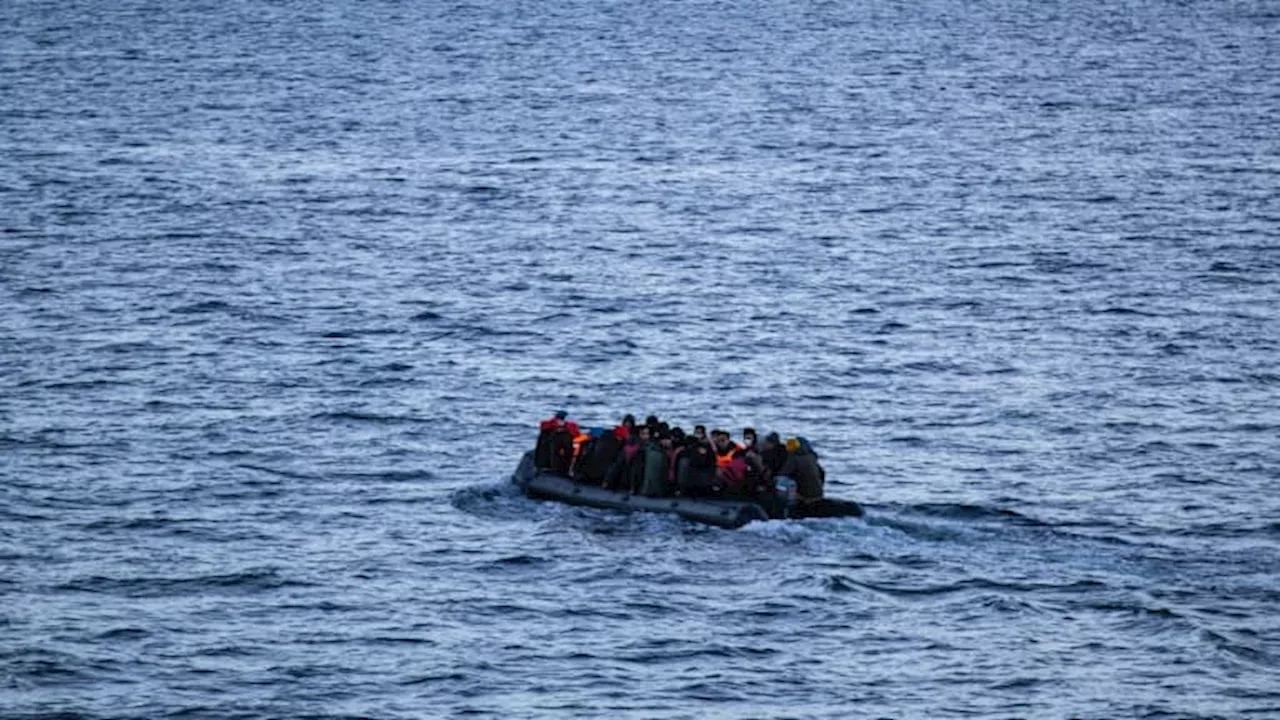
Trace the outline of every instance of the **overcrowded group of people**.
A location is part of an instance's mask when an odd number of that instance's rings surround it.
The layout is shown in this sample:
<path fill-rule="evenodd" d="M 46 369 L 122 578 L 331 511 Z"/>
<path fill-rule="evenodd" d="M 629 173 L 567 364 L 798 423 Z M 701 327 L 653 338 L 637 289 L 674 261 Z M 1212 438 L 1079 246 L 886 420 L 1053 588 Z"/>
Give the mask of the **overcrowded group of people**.
<path fill-rule="evenodd" d="M 536 467 L 608 489 L 651 497 L 673 496 L 743 498 L 773 497 L 777 477 L 793 478 L 798 502 L 816 502 L 822 498 L 826 475 L 813 449 L 804 438 L 790 437 L 783 441 L 777 433 L 768 433 L 760 440 L 752 427 L 743 429 L 740 443 L 728 431 L 697 425 L 690 434 L 651 415 L 640 425 L 632 415 L 625 416 L 617 427 L 583 429 L 562 410 L 541 423 L 534 458 Z"/>

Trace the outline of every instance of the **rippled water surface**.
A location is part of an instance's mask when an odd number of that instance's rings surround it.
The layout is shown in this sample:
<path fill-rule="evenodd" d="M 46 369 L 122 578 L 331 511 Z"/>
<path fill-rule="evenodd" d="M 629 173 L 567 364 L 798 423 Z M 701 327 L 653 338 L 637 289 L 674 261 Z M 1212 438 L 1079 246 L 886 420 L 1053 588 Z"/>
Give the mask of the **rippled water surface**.
<path fill-rule="evenodd" d="M 0 7 L 0 710 L 3 718 L 858 717 L 1280 718 L 1280 14 L 1272 2 L 650 2 L 127 2 L 6 0 Z M 833 494 L 866 502 L 866 519 L 763 523 L 739 531 L 528 501 L 506 481 L 540 418 L 559 406 L 600 425 L 629 412 L 737 428 L 748 424 L 808 435 L 823 455 Z"/>

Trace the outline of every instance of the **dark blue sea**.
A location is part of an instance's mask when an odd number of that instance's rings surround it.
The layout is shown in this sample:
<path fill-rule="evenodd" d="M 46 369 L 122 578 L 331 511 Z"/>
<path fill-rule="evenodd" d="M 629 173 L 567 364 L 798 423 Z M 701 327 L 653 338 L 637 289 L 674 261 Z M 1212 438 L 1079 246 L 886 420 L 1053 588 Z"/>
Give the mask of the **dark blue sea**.
<path fill-rule="evenodd" d="M 1280 6 L 1270 0 L 863 2 L 552 0 L 546 2 L 2 0 L 0 25 L 0 719 L 13 720 L 552 718 L 1280 718 Z M 508 480 L 542 418 L 562 407 L 588 425 L 613 424 L 624 414 L 808 436 L 824 460 L 829 494 L 866 503 L 866 518 L 755 523 L 740 531 L 528 500 Z"/>

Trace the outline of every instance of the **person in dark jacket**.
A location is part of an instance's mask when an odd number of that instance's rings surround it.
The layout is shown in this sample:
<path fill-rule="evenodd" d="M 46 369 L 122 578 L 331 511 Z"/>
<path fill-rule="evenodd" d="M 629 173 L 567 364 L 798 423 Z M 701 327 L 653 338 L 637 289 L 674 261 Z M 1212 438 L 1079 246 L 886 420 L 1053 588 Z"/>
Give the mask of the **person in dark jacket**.
<path fill-rule="evenodd" d="M 577 479 L 593 484 L 599 485 L 603 483 L 609 470 L 621 452 L 627 435 L 626 429 L 620 426 L 610 431 L 606 431 L 599 435 L 590 445 L 583 458 L 578 464 Z"/>
<path fill-rule="evenodd" d="M 713 496 L 719 493 L 720 489 L 716 482 L 716 473 L 717 467 L 716 454 L 711 444 L 705 439 L 694 435 L 686 438 L 686 447 L 682 461 L 677 469 L 677 484 L 680 494 L 689 497 Z"/>
<path fill-rule="evenodd" d="M 670 463 L 669 457 L 663 444 L 670 445 L 670 439 L 660 440 L 658 436 L 651 436 L 645 444 L 644 451 L 644 466 L 639 494 L 648 497 L 662 497 L 668 494 L 668 479 Z"/>
<path fill-rule="evenodd" d="M 662 445 L 668 456 L 668 494 L 674 494 L 678 486 L 678 470 L 684 458 L 686 448 L 684 431 L 679 426 L 672 428 L 668 436 L 662 439 Z"/>
<path fill-rule="evenodd" d="M 627 439 L 606 476 L 605 487 L 619 492 L 632 493 L 638 492 L 643 481 L 643 475 L 645 455 L 645 447 L 649 439 L 648 427 L 644 425 L 637 425 L 634 432 Z"/>
<path fill-rule="evenodd" d="M 624 447 L 625 462 L 626 466 L 620 489 L 626 493 L 638 494 L 642 488 L 644 481 L 645 468 L 650 442 L 652 437 L 648 425 L 637 426 L 637 433 L 636 442 Z"/>
<path fill-rule="evenodd" d="M 771 480 L 778 472 L 786 461 L 788 453 L 778 433 L 772 431 L 763 438 L 760 455 L 766 477 Z"/>
<path fill-rule="evenodd" d="M 817 454 L 813 450 L 808 441 L 802 438 L 791 437 L 786 440 L 787 458 L 777 474 L 793 478 L 796 482 L 796 490 L 801 502 L 814 502 L 822 499 L 825 481 L 825 472 L 819 463 Z"/>
<path fill-rule="evenodd" d="M 643 426 L 636 426 L 635 431 L 628 435 L 614 461 L 606 475 L 604 487 L 622 492 L 630 492 L 634 467 L 643 464 L 643 444 L 647 437 L 647 429 Z"/>

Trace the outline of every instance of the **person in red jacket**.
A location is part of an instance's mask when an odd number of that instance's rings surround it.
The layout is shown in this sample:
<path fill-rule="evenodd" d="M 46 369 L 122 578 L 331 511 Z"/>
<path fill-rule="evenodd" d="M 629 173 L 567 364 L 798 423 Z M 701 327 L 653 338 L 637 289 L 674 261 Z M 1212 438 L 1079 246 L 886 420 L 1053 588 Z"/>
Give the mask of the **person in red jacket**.
<path fill-rule="evenodd" d="M 535 451 L 535 466 L 540 469 L 544 469 L 567 476 L 573 463 L 574 440 L 579 434 L 579 426 L 574 422 L 567 419 L 567 411 L 556 411 L 554 417 L 541 422 L 539 435 Z"/>

